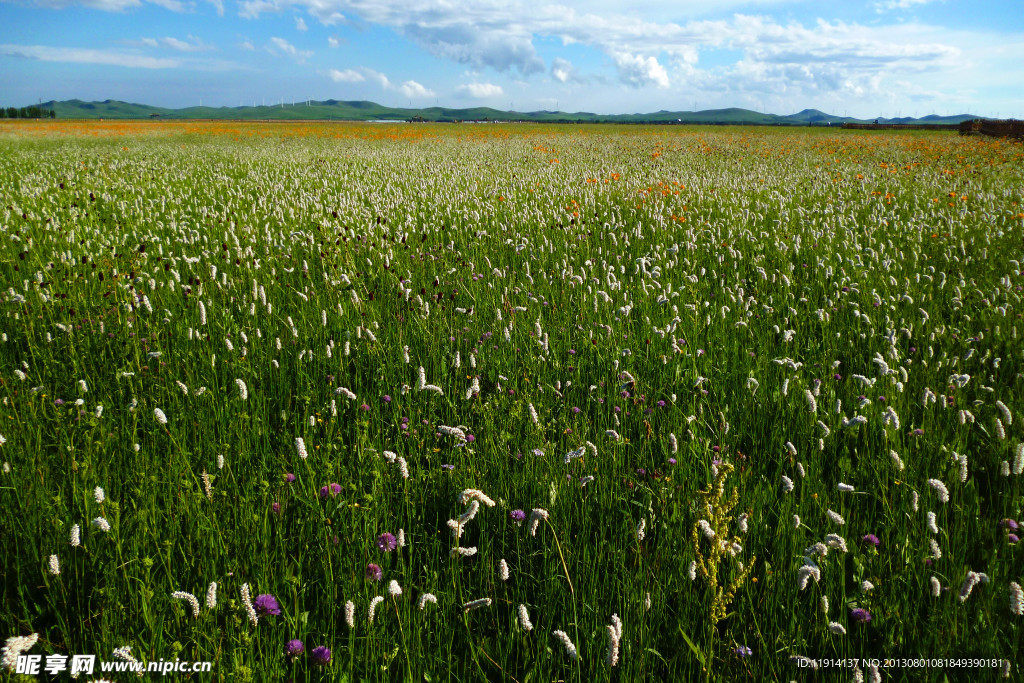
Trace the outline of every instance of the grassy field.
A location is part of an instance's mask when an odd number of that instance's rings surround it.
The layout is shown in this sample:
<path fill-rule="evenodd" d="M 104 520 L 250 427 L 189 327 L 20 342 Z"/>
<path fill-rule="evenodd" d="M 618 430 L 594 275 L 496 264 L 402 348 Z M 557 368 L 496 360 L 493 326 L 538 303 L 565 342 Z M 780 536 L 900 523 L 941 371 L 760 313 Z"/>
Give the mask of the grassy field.
<path fill-rule="evenodd" d="M 1019 678 L 1022 662 L 1022 413 L 1024 153 L 1020 145 L 940 133 L 884 134 L 862 131 L 605 127 L 13 122 L 0 124 L 0 464 L 0 639 L 7 639 L 5 663 L 23 654 L 113 657 L 213 662 L 187 681 L 388 681 L 935 680 Z"/>

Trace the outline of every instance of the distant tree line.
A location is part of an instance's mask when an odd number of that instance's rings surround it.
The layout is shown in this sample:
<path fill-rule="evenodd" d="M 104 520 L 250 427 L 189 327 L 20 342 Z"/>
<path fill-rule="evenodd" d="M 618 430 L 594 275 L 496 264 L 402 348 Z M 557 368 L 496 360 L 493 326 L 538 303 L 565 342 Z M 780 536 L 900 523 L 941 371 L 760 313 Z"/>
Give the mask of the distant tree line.
<path fill-rule="evenodd" d="M 4 108 L 0 107 L 0 119 L 4 118 L 11 119 L 41 119 L 45 118 L 56 119 L 56 112 L 52 109 L 45 109 L 39 106 L 29 106 L 20 108 L 10 107 Z"/>

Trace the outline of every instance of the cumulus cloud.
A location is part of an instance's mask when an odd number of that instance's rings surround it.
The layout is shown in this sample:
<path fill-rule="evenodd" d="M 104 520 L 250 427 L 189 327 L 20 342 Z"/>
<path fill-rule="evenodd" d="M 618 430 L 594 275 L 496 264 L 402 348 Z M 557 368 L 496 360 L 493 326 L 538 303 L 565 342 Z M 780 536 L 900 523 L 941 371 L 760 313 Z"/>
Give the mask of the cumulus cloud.
<path fill-rule="evenodd" d="M 270 40 L 273 46 L 268 48 L 269 51 L 276 54 L 275 49 L 301 62 L 313 55 L 313 51 L 304 51 L 300 50 L 283 38 L 277 37 L 271 37 Z"/>
<path fill-rule="evenodd" d="M 660 88 L 666 89 L 670 87 L 669 77 L 665 69 L 654 56 L 645 57 L 622 52 L 616 52 L 611 55 L 616 64 L 620 79 L 625 83 L 634 87 L 643 87 L 649 85 L 654 85 Z"/>
<path fill-rule="evenodd" d="M 382 90 L 398 92 L 408 99 L 417 99 L 433 97 L 437 94 L 423 85 L 413 80 L 408 80 L 398 85 L 393 83 L 385 74 L 368 67 L 362 66 L 343 70 L 331 69 L 326 73 L 334 82 L 356 84 L 354 83 L 375 82 Z"/>
<path fill-rule="evenodd" d="M 408 98 L 423 98 L 434 97 L 435 93 L 414 80 L 407 80 L 399 87 L 402 94 Z"/>
<path fill-rule="evenodd" d="M 328 74 L 333 81 L 341 83 L 360 83 L 369 81 L 377 83 L 383 90 L 392 90 L 392 84 L 386 75 L 368 67 L 362 66 L 343 70 L 333 69 L 329 70 Z"/>
<path fill-rule="evenodd" d="M 299 16 L 295 17 L 296 30 L 301 31 L 307 31 L 308 28 L 303 18 Z"/>
<path fill-rule="evenodd" d="M 571 61 L 561 58 L 556 58 L 552 60 L 550 73 L 555 80 L 562 83 L 581 83 L 585 81 Z"/>
<path fill-rule="evenodd" d="M 356 70 L 352 69 L 341 70 L 331 69 L 329 75 L 333 81 L 345 83 L 356 83 L 363 82 L 367 79 L 363 74 Z"/>
<path fill-rule="evenodd" d="M 329 36 L 327 40 L 330 48 L 337 48 L 341 45 L 341 41 L 337 37 L 333 36 Z"/>
<path fill-rule="evenodd" d="M 464 84 L 456 87 L 456 93 L 462 96 L 466 96 L 477 99 L 485 99 L 503 95 L 503 89 L 497 84 L 473 82 L 475 83 Z"/>

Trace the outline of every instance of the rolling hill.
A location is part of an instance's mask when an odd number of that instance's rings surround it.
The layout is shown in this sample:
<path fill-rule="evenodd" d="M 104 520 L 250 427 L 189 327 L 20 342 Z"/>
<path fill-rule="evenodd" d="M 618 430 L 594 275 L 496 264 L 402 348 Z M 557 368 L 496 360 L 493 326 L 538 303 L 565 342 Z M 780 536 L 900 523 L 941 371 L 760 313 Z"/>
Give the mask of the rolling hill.
<path fill-rule="evenodd" d="M 658 123 L 792 125 L 840 125 L 845 122 L 871 123 L 867 120 L 832 115 L 815 109 L 807 109 L 791 115 L 768 114 L 740 108 L 732 108 L 697 111 L 661 111 L 650 113 L 605 115 L 588 112 L 537 111 L 531 112 L 509 112 L 486 107 L 464 108 L 431 107 L 425 108 L 394 108 L 367 101 L 344 101 L 340 100 L 312 101 L 269 106 L 163 108 L 108 99 L 100 102 L 86 102 L 79 100 L 53 101 L 42 103 L 43 109 L 54 109 L 58 119 L 150 119 L 285 120 L 406 121 L 419 117 L 426 121 L 511 121 L 609 123 Z M 907 117 L 893 119 L 879 118 L 878 123 L 921 124 L 955 124 L 978 117 L 967 114 L 952 116 L 929 115 L 918 119 Z"/>

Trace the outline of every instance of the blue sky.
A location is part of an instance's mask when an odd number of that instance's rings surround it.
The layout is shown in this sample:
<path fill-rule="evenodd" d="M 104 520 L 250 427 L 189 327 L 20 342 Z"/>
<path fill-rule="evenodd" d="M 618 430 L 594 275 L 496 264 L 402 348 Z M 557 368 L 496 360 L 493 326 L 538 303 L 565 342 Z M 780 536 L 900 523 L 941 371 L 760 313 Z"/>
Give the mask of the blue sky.
<path fill-rule="evenodd" d="M 1024 118 L 1024 1 L 886 0 L 841 3 L 798 0 L 659 0 L 632 5 L 612 1 L 482 0 L 0 0 L 0 104 L 19 106 L 52 99 L 117 99 L 169 107 L 198 105 L 229 106 L 328 99 L 366 99 L 393 106 L 490 106 L 521 111 L 549 110 L 624 113 L 737 106 L 787 115 L 808 108 L 861 117 L 963 113 Z"/>

